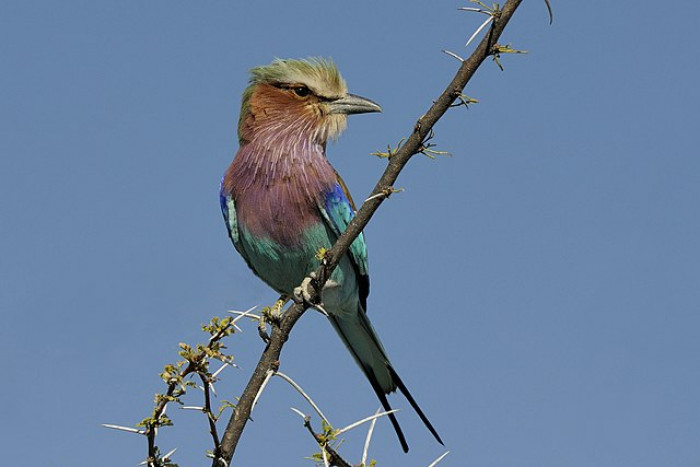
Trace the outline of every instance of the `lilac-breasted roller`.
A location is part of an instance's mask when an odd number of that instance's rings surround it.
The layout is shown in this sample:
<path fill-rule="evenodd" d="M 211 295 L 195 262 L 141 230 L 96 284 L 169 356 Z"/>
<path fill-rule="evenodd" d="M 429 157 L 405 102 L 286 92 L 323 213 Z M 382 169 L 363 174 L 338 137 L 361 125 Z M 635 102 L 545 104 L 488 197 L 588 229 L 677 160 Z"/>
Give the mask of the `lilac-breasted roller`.
<path fill-rule="evenodd" d="M 240 149 L 222 180 L 220 196 L 222 209 L 229 235 L 236 249 L 256 275 L 283 296 L 290 297 L 297 285 L 319 266 L 317 251 L 332 246 L 354 216 L 355 207 L 344 183 L 325 156 L 326 140 L 336 138 L 345 128 L 347 115 L 381 111 L 381 107 L 370 100 L 348 93 L 346 84 L 333 62 L 322 59 L 292 60 L 275 59 L 270 65 L 252 68 L 250 84 L 243 94 L 238 130 Z M 354 242 L 331 276 L 322 293 L 324 307 L 333 326 L 369 381 L 386 411 L 391 409 L 385 395 L 399 389 L 437 440 L 443 442 L 394 369 L 366 313 L 366 302 L 369 291 L 367 251 L 362 233 Z M 390 419 L 405 452 L 409 449 L 393 412 Z"/>

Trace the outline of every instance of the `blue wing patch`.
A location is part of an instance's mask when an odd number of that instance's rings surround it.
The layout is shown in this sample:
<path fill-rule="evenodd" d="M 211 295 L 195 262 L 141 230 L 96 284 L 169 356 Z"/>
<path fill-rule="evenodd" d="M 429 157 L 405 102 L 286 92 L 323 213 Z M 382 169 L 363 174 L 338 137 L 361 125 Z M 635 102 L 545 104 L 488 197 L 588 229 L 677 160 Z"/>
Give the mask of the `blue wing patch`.
<path fill-rule="evenodd" d="M 345 230 L 355 214 L 354 206 L 342 180 L 338 176 L 338 182 L 331 191 L 327 192 L 324 197 L 323 204 L 320 209 L 324 218 L 331 229 L 339 237 Z M 362 306 L 366 311 L 366 299 L 369 293 L 369 284 L 368 261 L 367 250 L 363 234 L 362 233 L 354 240 L 349 249 L 348 254 L 355 269 L 360 289 L 360 298 Z"/>

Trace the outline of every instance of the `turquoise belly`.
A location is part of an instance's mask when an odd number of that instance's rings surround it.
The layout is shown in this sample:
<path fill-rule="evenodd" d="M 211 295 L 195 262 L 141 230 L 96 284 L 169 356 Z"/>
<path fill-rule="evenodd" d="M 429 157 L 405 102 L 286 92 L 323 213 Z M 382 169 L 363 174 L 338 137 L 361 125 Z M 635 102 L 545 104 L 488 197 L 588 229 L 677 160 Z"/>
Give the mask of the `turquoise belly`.
<path fill-rule="evenodd" d="M 241 245 L 245 250 L 249 263 L 257 275 L 280 294 L 291 294 L 295 289 L 309 273 L 317 269 L 320 264 L 317 254 L 321 248 L 329 249 L 335 240 L 335 235 L 326 228 L 324 224 L 320 223 L 305 229 L 298 247 L 283 246 L 266 237 L 253 237 L 245 228 L 241 228 Z M 341 285 L 346 282 L 347 268 L 351 267 L 346 258 L 332 275 L 330 279 Z M 348 271 L 353 275 L 353 271 Z"/>

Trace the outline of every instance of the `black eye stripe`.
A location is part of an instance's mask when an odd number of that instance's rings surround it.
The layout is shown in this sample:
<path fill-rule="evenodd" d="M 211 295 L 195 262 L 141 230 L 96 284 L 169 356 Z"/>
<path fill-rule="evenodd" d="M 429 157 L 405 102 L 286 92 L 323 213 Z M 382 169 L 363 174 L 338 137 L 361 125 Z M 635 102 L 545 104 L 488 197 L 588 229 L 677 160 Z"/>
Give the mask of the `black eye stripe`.
<path fill-rule="evenodd" d="M 280 83 L 269 83 L 273 86 L 279 89 L 296 92 L 294 93 L 301 97 L 305 97 L 309 95 L 314 95 L 317 99 L 321 101 L 330 102 L 334 101 L 338 99 L 338 97 L 328 97 L 317 94 L 305 85 L 296 84 Z M 305 89 L 300 93 L 296 91 L 301 89 Z"/>
<path fill-rule="evenodd" d="M 314 93 L 306 86 L 304 85 L 281 83 L 270 83 L 274 86 L 280 89 L 292 91 L 297 95 L 301 97 L 305 97 Z"/>

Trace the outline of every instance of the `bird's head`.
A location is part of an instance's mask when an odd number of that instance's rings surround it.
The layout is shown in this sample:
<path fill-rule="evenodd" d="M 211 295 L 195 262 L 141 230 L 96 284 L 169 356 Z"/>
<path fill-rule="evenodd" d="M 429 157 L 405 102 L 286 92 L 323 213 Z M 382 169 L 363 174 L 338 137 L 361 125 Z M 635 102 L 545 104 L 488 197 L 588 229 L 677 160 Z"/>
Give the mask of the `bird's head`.
<path fill-rule="evenodd" d="M 322 145 L 330 138 L 335 138 L 346 128 L 346 115 L 381 111 L 381 107 L 370 100 L 347 92 L 347 86 L 334 63 L 320 58 L 311 58 L 303 60 L 276 59 L 269 65 L 257 67 L 251 70 L 250 86 L 244 91 L 238 130 L 238 136 L 242 145 L 258 137 L 291 136 L 312 138 Z"/>

